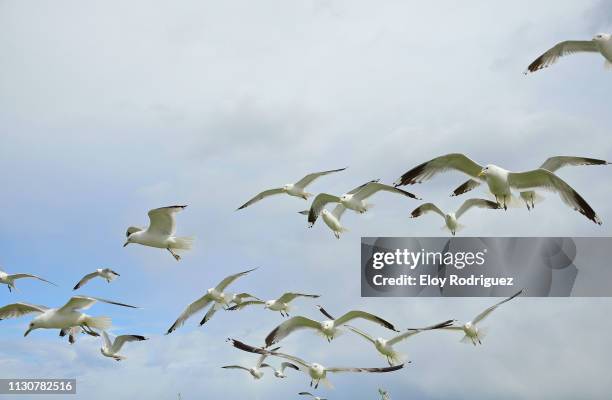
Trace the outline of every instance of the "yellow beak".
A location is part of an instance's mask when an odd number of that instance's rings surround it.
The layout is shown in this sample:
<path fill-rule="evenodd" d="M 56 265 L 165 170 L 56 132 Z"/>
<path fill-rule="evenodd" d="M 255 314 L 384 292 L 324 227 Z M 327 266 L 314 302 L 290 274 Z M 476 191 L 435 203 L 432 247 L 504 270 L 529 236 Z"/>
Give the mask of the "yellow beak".
<path fill-rule="evenodd" d="M 477 176 L 480 177 L 484 176 L 485 175 L 485 171 L 484 169 L 480 171 Z"/>

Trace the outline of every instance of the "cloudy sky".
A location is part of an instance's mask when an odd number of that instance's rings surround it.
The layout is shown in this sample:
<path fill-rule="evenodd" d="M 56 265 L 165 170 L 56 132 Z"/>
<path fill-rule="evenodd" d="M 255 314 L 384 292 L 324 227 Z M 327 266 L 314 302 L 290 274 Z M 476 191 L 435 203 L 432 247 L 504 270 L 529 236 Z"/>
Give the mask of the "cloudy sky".
<path fill-rule="evenodd" d="M 361 299 L 359 277 L 360 236 L 439 236 L 441 221 L 433 217 L 407 219 L 416 201 L 381 194 L 367 216 L 347 214 L 343 220 L 350 231 L 337 241 L 322 223 L 309 230 L 297 212 L 308 205 L 298 198 L 273 198 L 238 213 L 233 210 L 258 191 L 297 180 L 307 172 L 348 166 L 347 171 L 317 181 L 312 191 L 342 192 L 375 177 L 390 182 L 421 161 L 450 152 L 464 152 L 482 163 L 492 162 L 517 170 L 533 168 L 550 155 L 571 154 L 612 159 L 610 93 L 612 74 L 603 70 L 603 59 L 593 54 L 568 57 L 550 69 L 527 77 L 521 73 L 535 57 L 561 39 L 588 39 L 598 32 L 612 30 L 612 7 L 605 1 L 432 2 L 316 1 L 37 1 L 0 0 L 0 207 L 0 265 L 7 271 L 36 273 L 60 284 L 59 289 L 37 282 L 19 282 L 20 292 L 0 291 L 0 304 L 24 301 L 58 307 L 71 296 L 70 289 L 85 272 L 108 265 L 122 274 L 111 286 L 96 280 L 81 291 L 142 306 L 138 311 L 96 304 L 90 314 L 113 316 L 115 334 L 136 333 L 152 337 L 150 341 L 125 347 L 128 360 L 120 364 L 99 355 L 100 341 L 83 336 L 73 347 L 43 329 L 23 338 L 29 317 L 0 322 L 0 377 L 77 377 L 79 399 L 135 398 L 174 399 L 180 391 L 184 398 L 286 399 L 307 388 L 308 378 L 295 373 L 282 383 L 268 374 L 258 383 L 245 373 L 221 370 L 222 364 L 253 363 L 255 358 L 231 348 L 223 340 L 229 336 L 257 344 L 282 318 L 260 309 L 218 314 L 206 327 L 198 328 L 199 315 L 169 337 L 162 335 L 184 307 L 228 274 L 256 266 L 260 269 L 239 281 L 234 288 L 272 299 L 285 290 L 319 293 L 330 312 L 337 314 L 356 307 L 374 311 L 404 327 L 472 317 L 494 299 Z M 413 363 L 402 372 L 380 376 L 333 376 L 336 389 L 319 391 L 328 398 L 374 399 L 382 385 L 396 398 L 427 399 L 607 398 L 612 388 L 609 372 L 612 300 L 604 299 L 520 299 L 490 317 L 491 332 L 482 347 L 463 346 L 451 332 L 425 334 L 401 346 Z M 612 217 L 607 185 L 590 185 L 598 179 L 609 183 L 610 169 L 586 166 L 560 172 L 589 202 L 605 222 L 597 227 L 551 195 L 530 214 L 524 209 L 466 215 L 466 234 L 485 236 L 610 236 Z M 127 225 L 147 225 L 146 210 L 175 203 L 190 204 L 179 216 L 179 234 L 197 236 L 196 247 L 178 264 L 166 252 L 137 246 L 121 247 Z M 305 331 L 283 341 L 283 350 L 326 365 L 382 366 L 385 362 L 359 338 L 346 334 L 330 345 Z M 460 201 L 446 196 L 464 177 L 452 173 L 411 190 L 449 210 Z M 296 313 L 319 318 L 313 301 L 296 301 Z M 388 333 L 368 327 L 375 335 Z"/>

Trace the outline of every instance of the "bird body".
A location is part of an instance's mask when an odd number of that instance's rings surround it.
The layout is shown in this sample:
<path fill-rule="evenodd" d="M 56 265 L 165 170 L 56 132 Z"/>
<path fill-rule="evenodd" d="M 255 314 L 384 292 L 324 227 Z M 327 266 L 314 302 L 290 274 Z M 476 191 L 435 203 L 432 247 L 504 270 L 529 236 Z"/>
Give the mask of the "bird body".
<path fill-rule="evenodd" d="M 106 331 L 102 330 L 103 343 L 103 347 L 100 348 L 101 353 L 106 357 L 112 358 L 118 361 L 125 360 L 126 357 L 117 353 L 121 350 L 121 349 L 125 343 L 135 341 L 143 341 L 149 339 L 145 337 L 140 335 L 121 335 L 116 337 L 114 341 L 111 341 Z"/>
<path fill-rule="evenodd" d="M 348 230 L 342 226 L 338 217 L 332 212 L 329 212 L 326 208 L 322 212 L 322 218 L 326 225 L 331 229 L 335 236 L 338 240 L 340 238 L 340 234 Z M 342 204 L 336 207 L 344 207 Z"/>

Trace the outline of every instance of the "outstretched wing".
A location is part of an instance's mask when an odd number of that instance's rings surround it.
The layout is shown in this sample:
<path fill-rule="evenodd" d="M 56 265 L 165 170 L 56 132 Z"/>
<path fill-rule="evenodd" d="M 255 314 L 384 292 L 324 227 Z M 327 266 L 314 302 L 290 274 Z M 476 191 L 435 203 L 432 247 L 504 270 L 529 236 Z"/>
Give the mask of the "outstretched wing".
<path fill-rule="evenodd" d="M 267 197 L 284 193 L 285 192 L 283 188 L 273 188 L 275 189 L 271 189 L 263 191 L 252 198 L 244 204 L 237 209 L 238 210 L 243 209 Z"/>
<path fill-rule="evenodd" d="M 176 213 L 187 207 L 186 205 L 176 205 L 154 209 L 149 211 L 148 214 L 150 221 L 149 227 L 147 228 L 149 232 L 157 233 L 170 236 L 175 234 L 176 230 L 176 221 L 175 219 Z"/>
<path fill-rule="evenodd" d="M 15 318 L 32 313 L 42 313 L 49 309 L 44 306 L 39 305 L 35 305 L 27 303 L 23 303 L 18 303 L 10 304 L 0 308 L 0 321 L 9 318 Z"/>
<path fill-rule="evenodd" d="M 326 205 L 333 202 L 338 203 L 340 202 L 340 197 L 332 195 L 325 193 L 321 193 L 316 196 L 311 205 L 308 216 L 308 222 L 312 225 L 315 223 L 321 212 Z"/>
<path fill-rule="evenodd" d="M 464 202 L 456 212 L 456 218 L 459 218 L 466 212 L 471 208 L 475 207 L 478 208 L 494 209 L 498 209 L 503 208 L 498 204 L 499 203 L 484 199 L 480 199 L 474 198 L 476 199 L 469 199 Z"/>
<path fill-rule="evenodd" d="M 308 392 L 299 392 L 298 395 L 308 396 L 312 397 L 316 397 L 314 395 Z"/>
<path fill-rule="evenodd" d="M 365 185 L 358 191 L 354 194 L 354 198 L 359 200 L 363 200 L 371 196 L 380 191 L 384 191 L 398 194 L 414 199 L 418 199 L 418 197 L 411 193 L 393 186 L 377 182 L 370 182 Z"/>
<path fill-rule="evenodd" d="M 540 167 L 554 173 L 559 169 L 568 166 L 598 165 L 606 165 L 611 164 L 605 160 L 595 159 L 591 158 L 568 156 L 555 156 L 547 159 Z"/>
<path fill-rule="evenodd" d="M 248 371 L 250 371 L 249 368 L 243 367 L 244 366 L 234 365 L 229 365 L 227 366 L 223 366 L 220 368 L 227 369 L 238 369 Z"/>
<path fill-rule="evenodd" d="M 425 203 L 418 207 L 413 210 L 410 215 L 411 218 L 416 218 L 427 213 L 432 212 L 439 214 L 442 218 L 445 218 L 445 215 L 443 211 L 438 208 L 435 204 L 431 203 Z"/>
<path fill-rule="evenodd" d="M 335 208 L 332 211 L 332 215 L 339 221 L 343 214 L 346 210 L 346 207 L 342 204 L 337 204 Z"/>
<path fill-rule="evenodd" d="M 346 169 L 346 167 L 344 168 L 331 170 L 327 171 L 312 173 L 307 175 L 294 184 L 294 186 L 304 189 L 307 185 L 311 184 L 314 180 L 322 176 L 327 175 L 333 173 L 342 171 Z"/>
<path fill-rule="evenodd" d="M 447 320 L 447 321 L 423 328 L 409 329 L 399 335 L 398 335 L 391 339 L 386 343 L 393 345 L 410 337 L 421 332 L 429 330 L 443 329 L 452 326 L 454 320 Z"/>
<path fill-rule="evenodd" d="M 249 270 L 237 273 L 229 276 L 223 279 L 215 288 L 216 291 L 222 292 L 232 283 L 237 279 L 257 269 L 258 268 L 254 268 Z"/>
<path fill-rule="evenodd" d="M 282 295 L 277 301 L 281 302 L 282 303 L 286 303 L 290 302 L 296 298 L 298 297 L 319 298 L 320 296 L 321 295 L 306 294 L 290 292 L 287 292 Z"/>
<path fill-rule="evenodd" d="M 473 324 L 477 324 L 483 320 L 498 307 L 503 304 L 511 300 L 520 295 L 525 291 L 522 289 L 513 295 L 503 300 L 488 308 L 474 318 L 472 321 Z"/>
<path fill-rule="evenodd" d="M 582 52 L 598 52 L 596 44 L 592 41 L 565 41 L 557 44 L 540 56 L 529 65 L 525 73 L 535 72 L 541 69 L 548 67 L 556 62 L 561 57 L 572 54 Z"/>
<path fill-rule="evenodd" d="M 227 339 L 234 347 L 247 352 L 263 355 L 264 354 L 271 355 L 287 359 L 291 361 L 304 367 L 309 368 L 310 364 L 303 360 L 297 357 L 282 353 L 277 352 L 273 352 L 262 348 L 251 346 L 247 344 L 237 340 L 233 339 Z"/>
<path fill-rule="evenodd" d="M 400 186 L 418 183 L 428 180 L 437 174 L 451 170 L 456 170 L 478 179 L 478 174 L 482 171 L 483 167 L 463 154 L 457 153 L 452 153 L 432 159 L 413 168 L 405 173 L 395 182 L 395 186 Z"/>
<path fill-rule="evenodd" d="M 96 297 L 86 296 L 81 296 L 77 295 L 72 297 L 66 304 L 59 309 L 59 311 L 65 311 L 84 310 L 89 308 L 97 302 L 101 302 L 130 308 L 138 308 L 138 307 L 105 299 Z"/>
<path fill-rule="evenodd" d="M 231 307 L 226 310 L 231 311 L 241 310 L 246 307 L 252 305 L 261 305 L 265 304 L 265 302 L 260 300 L 254 300 L 250 301 L 244 301 Z"/>
<path fill-rule="evenodd" d="M 184 310 L 173 324 L 168 330 L 166 334 L 169 334 L 184 324 L 186 320 L 199 311 L 206 307 L 213 299 L 207 294 L 206 294 L 190 304 Z"/>
<path fill-rule="evenodd" d="M 377 316 L 370 313 L 358 310 L 354 310 L 346 313 L 334 321 L 336 326 L 340 326 L 345 324 L 352 320 L 357 319 L 364 319 L 382 326 L 388 329 L 392 330 L 397 331 L 393 324 Z"/>
<path fill-rule="evenodd" d="M 349 325 L 346 325 L 347 328 L 353 332 L 359 335 L 372 343 L 375 343 L 375 339 L 371 336 L 363 331 Z"/>
<path fill-rule="evenodd" d="M 602 222 L 590 205 L 568 184 L 563 180 L 548 170 L 542 169 L 539 169 L 530 171 L 518 173 L 508 173 L 508 181 L 511 186 L 519 190 L 533 190 L 542 189 L 556 192 L 560 197 L 564 203 L 576 210 L 595 223 L 601 226 Z"/>
<path fill-rule="evenodd" d="M 108 334 L 104 329 L 102 332 L 102 336 L 104 344 L 106 348 L 111 349 L 112 347 L 112 342 Z M 62 334 L 63 330 L 60 334 L 60 336 L 64 336 Z"/>
<path fill-rule="evenodd" d="M 73 290 L 77 290 L 78 289 L 95 277 L 99 276 L 98 272 L 97 271 L 86 275 L 74 286 Z"/>
<path fill-rule="evenodd" d="M 320 323 L 305 317 L 300 316 L 296 316 L 289 319 L 278 326 L 269 333 L 265 340 L 266 346 L 268 347 L 280 341 L 296 330 L 307 329 L 320 330 Z"/>
<path fill-rule="evenodd" d="M 289 362 L 282 362 L 281 365 L 280 372 L 283 373 L 286 368 L 290 368 L 296 370 L 300 370 L 300 368 L 294 364 L 293 364 Z"/>
<path fill-rule="evenodd" d="M 349 372 L 359 373 L 363 372 L 376 373 L 383 373 L 396 371 L 402 369 L 404 366 L 404 364 L 394 366 L 381 368 L 369 368 L 347 367 L 338 367 L 326 368 L 326 371 L 334 373 Z"/>
<path fill-rule="evenodd" d="M 451 197 L 453 197 L 461 195 L 470 191 L 481 185 L 481 184 L 482 183 L 477 180 L 473 179 L 469 179 L 469 180 L 465 182 L 458 187 L 452 192 Z"/>
<path fill-rule="evenodd" d="M 31 274 L 20 273 L 16 274 L 13 274 L 8 276 L 9 279 L 13 279 L 13 280 L 25 278 L 31 278 L 36 279 L 56 286 L 58 285 L 54 283 L 38 276 Z"/>
<path fill-rule="evenodd" d="M 149 339 L 145 337 L 140 335 L 121 335 L 116 337 L 112 345 L 111 352 L 114 353 L 118 352 L 122 347 L 125 343 L 129 342 L 140 341 L 148 340 Z"/>

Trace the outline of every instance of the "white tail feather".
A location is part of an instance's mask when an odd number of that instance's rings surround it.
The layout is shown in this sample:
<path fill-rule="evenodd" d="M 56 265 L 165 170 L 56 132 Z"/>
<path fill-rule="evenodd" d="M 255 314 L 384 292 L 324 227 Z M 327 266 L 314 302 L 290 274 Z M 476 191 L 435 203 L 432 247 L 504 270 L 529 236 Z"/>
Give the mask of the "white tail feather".
<path fill-rule="evenodd" d="M 100 316 L 102 317 L 88 317 L 86 321 L 87 326 L 91 328 L 102 330 L 106 330 L 110 329 L 112 325 L 112 321 L 110 317 L 104 316 Z"/>
<path fill-rule="evenodd" d="M 195 239 L 192 237 L 177 237 L 175 238 L 174 239 L 174 244 L 172 245 L 172 249 L 183 250 L 191 250 Z"/>

